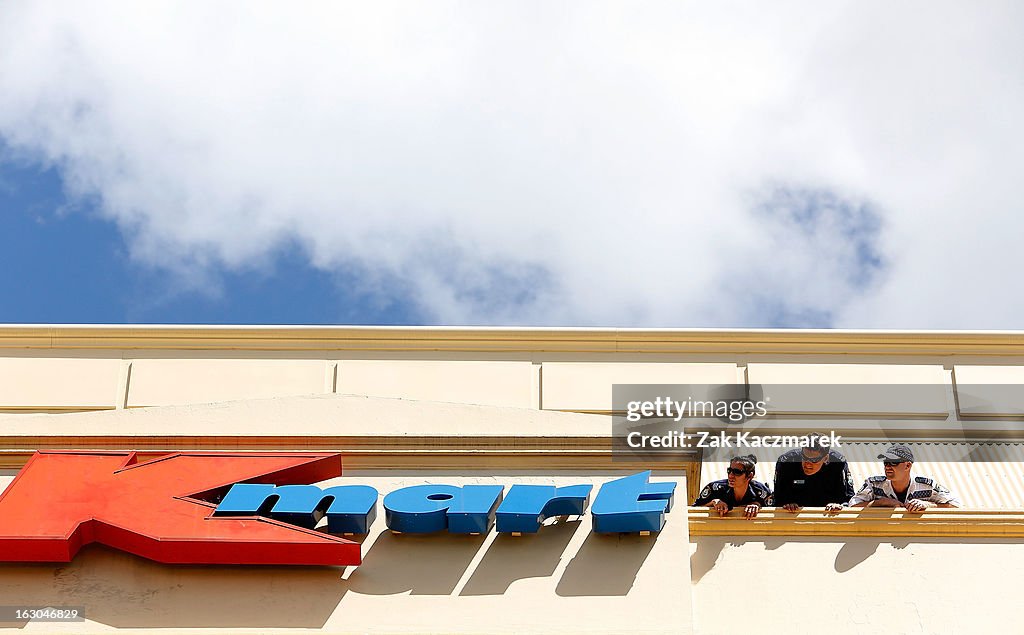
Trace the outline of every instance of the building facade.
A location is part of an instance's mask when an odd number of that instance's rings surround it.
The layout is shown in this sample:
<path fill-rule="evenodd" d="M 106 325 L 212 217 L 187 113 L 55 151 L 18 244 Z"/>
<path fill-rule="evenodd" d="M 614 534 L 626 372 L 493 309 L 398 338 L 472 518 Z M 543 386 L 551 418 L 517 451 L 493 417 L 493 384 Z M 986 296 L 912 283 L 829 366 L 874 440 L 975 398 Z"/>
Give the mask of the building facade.
<path fill-rule="evenodd" d="M 651 482 L 676 482 L 675 504 L 652 534 L 594 532 L 592 512 L 550 518 L 535 535 L 394 533 L 381 505 L 366 535 L 357 535 L 362 561 L 358 566 L 199 565 L 158 563 L 93 541 L 66 563 L 0 562 L 0 605 L 81 607 L 85 620 L 59 623 L 11 619 L 0 626 L 43 632 L 122 631 L 404 633 L 714 633 L 753 629 L 769 633 L 817 625 L 835 632 L 962 633 L 1009 629 L 1008 592 L 993 585 L 1024 575 L 1024 340 L 1024 333 L 642 330 L 342 327 L 199 327 L 0 326 L 0 489 L 8 488 L 36 451 L 136 452 L 140 463 L 177 452 L 339 454 L 342 473 L 317 485 L 370 485 L 383 495 L 415 485 L 576 485 L 602 485 L 649 469 Z M 731 450 L 688 447 L 655 458 L 615 454 L 612 443 L 616 385 L 755 387 L 775 411 L 756 426 L 758 434 L 799 435 L 826 429 L 842 436 L 856 485 L 881 471 L 875 455 L 893 441 L 915 448 L 915 473 L 928 475 L 958 491 L 966 506 L 914 514 L 897 510 L 847 510 L 830 517 L 817 508 L 794 513 L 766 508 L 753 520 L 686 507 L 706 481 L 722 478 Z M 759 448 L 758 477 L 769 482 L 778 448 Z"/>

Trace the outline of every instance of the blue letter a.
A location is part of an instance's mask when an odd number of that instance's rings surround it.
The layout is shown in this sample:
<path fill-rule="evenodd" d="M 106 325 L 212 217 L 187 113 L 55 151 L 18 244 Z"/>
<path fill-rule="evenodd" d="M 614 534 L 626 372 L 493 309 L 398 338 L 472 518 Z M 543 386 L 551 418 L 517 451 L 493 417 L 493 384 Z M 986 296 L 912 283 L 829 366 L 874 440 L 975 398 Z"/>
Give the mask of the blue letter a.
<path fill-rule="evenodd" d="M 501 500 L 504 487 L 499 485 L 467 485 L 460 487 L 450 485 L 438 484 L 412 486 L 393 491 L 384 498 L 386 525 L 393 531 L 408 533 L 431 533 L 447 529 L 451 533 L 477 534 L 488 532 L 494 521 L 495 509 Z"/>

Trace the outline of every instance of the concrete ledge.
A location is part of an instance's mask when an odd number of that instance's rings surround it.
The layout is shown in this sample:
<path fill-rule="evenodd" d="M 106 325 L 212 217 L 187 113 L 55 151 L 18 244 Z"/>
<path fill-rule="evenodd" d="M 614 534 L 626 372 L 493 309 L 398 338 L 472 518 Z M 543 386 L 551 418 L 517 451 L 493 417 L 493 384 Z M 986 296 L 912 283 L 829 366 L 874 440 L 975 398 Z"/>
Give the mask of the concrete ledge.
<path fill-rule="evenodd" d="M 1024 538 L 1024 509 L 1012 510 L 958 509 L 938 508 L 916 513 L 893 509 L 847 509 L 833 515 L 825 515 L 823 508 L 806 508 L 796 513 L 773 508 L 764 508 L 755 519 L 748 520 L 743 517 L 741 510 L 735 509 L 723 518 L 706 507 L 691 507 L 688 511 L 690 536 L 806 536 L 810 535 L 860 537 L 933 537 Z"/>

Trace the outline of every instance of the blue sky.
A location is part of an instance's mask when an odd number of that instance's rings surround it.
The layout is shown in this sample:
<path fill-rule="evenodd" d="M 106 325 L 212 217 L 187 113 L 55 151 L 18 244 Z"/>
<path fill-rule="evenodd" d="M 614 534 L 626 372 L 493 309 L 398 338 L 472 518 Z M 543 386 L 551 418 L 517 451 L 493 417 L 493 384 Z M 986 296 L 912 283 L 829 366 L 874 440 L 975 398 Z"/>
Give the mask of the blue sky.
<path fill-rule="evenodd" d="M 572 11 L 545 3 L 325 3 L 312 13 L 261 4 L 241 13 L 228 5 L 0 2 L 0 240 L 5 264 L 0 321 L 9 323 L 436 324 L 676 327 L 1024 328 L 1024 295 L 1011 292 L 1024 226 L 1019 165 L 1024 165 L 1023 6 L 1019 2 L 878 4 L 796 2 L 750 7 L 740 15 L 726 6 L 672 2 L 600 2 Z"/>
<path fill-rule="evenodd" d="M 0 323 L 85 323 L 90 324 L 145 323 L 182 324 L 414 324 L 423 321 L 415 307 L 402 303 L 401 298 L 383 299 L 346 291 L 352 287 L 346 276 L 358 276 L 358 272 L 325 272 L 311 267 L 298 248 L 283 249 L 269 257 L 259 270 L 234 271 L 219 269 L 211 272 L 211 283 L 197 289 L 183 285 L 170 273 L 132 260 L 118 225 L 99 216 L 94 204 L 87 201 L 69 201 L 58 170 L 10 158 L 0 161 L 0 249 L 7 274 L 0 278 L 0 297 L 4 297 Z"/>
<path fill-rule="evenodd" d="M 116 223 L 103 218 L 94 199 L 67 196 L 59 169 L 12 157 L 10 151 L 0 165 L 0 248 L 9 267 L 0 287 L 0 297 L 7 298 L 0 321 L 8 323 L 40 323 L 285 324 L 431 324 L 431 315 L 401 296 L 401 281 L 392 281 L 383 288 L 395 292 L 360 292 L 362 271 L 353 266 L 327 271 L 313 267 L 299 245 L 291 244 L 277 248 L 256 262 L 240 268 L 206 267 L 199 283 L 182 279 L 182 273 L 141 262 L 130 255 L 128 240 Z M 837 211 L 843 233 L 855 245 L 856 255 L 842 266 L 860 288 L 867 285 L 883 266 L 872 245 L 878 231 L 876 217 L 848 206 L 826 192 L 774 192 L 759 212 L 769 216 L 781 216 L 788 234 L 813 237 L 825 214 Z M 833 318 L 827 311 L 789 307 L 782 299 L 757 293 L 769 285 L 752 271 L 753 282 L 729 292 L 753 299 L 751 319 L 757 326 L 819 328 L 831 327 Z M 463 293 L 486 305 L 523 303 L 533 287 L 546 285 L 544 270 L 527 272 L 522 282 L 498 263 L 485 269 L 481 283 L 463 285 Z M 448 264 L 448 276 L 457 277 L 457 265 Z"/>

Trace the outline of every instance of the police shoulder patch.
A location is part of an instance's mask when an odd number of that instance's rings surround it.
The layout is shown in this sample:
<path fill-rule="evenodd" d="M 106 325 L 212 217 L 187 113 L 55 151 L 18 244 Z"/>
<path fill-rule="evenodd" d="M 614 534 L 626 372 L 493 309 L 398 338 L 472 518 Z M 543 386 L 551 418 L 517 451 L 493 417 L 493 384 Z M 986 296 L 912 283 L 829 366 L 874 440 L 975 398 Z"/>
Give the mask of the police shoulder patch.
<path fill-rule="evenodd" d="M 932 486 L 934 483 L 933 479 L 921 476 L 917 476 L 919 477 L 915 477 L 915 482 L 927 485 Z"/>
<path fill-rule="evenodd" d="M 707 497 L 710 493 L 710 486 L 705 486 L 701 492 L 699 497 Z"/>
<path fill-rule="evenodd" d="M 802 461 L 802 451 L 798 449 L 793 449 L 795 450 L 790 450 L 782 454 L 777 461 L 777 463 L 797 463 Z"/>
<path fill-rule="evenodd" d="M 886 478 L 885 476 L 871 476 L 873 477 L 869 477 L 868 481 L 875 483 L 885 482 Z"/>

